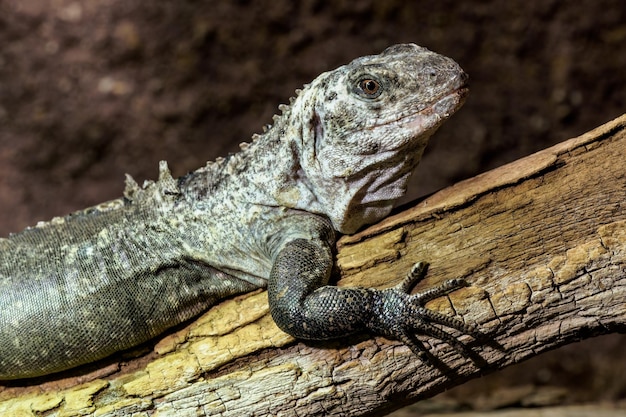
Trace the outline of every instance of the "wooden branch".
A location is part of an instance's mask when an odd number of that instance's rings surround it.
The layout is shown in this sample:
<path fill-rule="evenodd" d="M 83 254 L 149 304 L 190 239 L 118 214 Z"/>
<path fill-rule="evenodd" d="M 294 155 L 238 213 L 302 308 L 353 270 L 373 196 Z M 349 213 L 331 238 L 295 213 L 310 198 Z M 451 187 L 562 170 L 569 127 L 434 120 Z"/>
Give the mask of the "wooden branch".
<path fill-rule="evenodd" d="M 277 329 L 269 316 L 265 291 L 229 300 L 214 308 L 189 326 L 162 339 L 148 356 L 122 362 L 119 357 L 100 364 L 89 374 L 83 368 L 54 381 L 37 381 L 40 385 L 25 385 L 24 381 L 8 385 L 0 393 L 0 415 L 48 415 L 141 416 L 252 415 L 363 416 L 389 410 L 423 399 L 482 374 L 514 364 L 546 350 L 592 336 L 625 330 L 626 318 L 626 114 L 596 130 L 444 190 L 410 208 L 358 234 L 340 239 L 337 261 L 342 278 L 339 285 L 390 286 L 400 281 L 417 259 L 432 263 L 428 276 L 418 287 L 425 288 L 450 277 L 465 277 L 472 285 L 429 303 L 427 307 L 452 314 L 480 326 L 493 342 L 483 345 L 461 336 L 487 364 L 481 369 L 439 340 L 424 340 L 441 363 L 434 365 L 419 360 L 402 344 L 381 338 L 362 337 L 348 341 L 314 344 L 297 342 Z"/>

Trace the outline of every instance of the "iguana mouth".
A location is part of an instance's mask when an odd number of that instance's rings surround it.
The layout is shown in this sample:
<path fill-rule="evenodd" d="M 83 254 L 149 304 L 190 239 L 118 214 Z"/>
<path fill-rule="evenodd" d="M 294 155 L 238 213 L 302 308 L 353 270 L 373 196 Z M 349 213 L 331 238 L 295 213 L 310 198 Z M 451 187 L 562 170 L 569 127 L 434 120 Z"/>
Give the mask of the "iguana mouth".
<path fill-rule="evenodd" d="M 438 115 L 438 121 L 442 122 L 450 115 L 456 112 L 463 104 L 470 90 L 465 82 L 462 86 L 442 96 L 434 101 L 434 103 L 418 111 L 406 114 L 397 119 L 373 125 L 367 129 L 375 129 L 382 126 L 395 125 L 401 125 L 410 126 L 419 122 L 424 122 L 423 117 Z M 416 121 L 406 121 L 411 118 L 416 118 Z M 423 131 L 428 130 L 431 126 Z M 422 123 L 417 123 L 417 126 Z"/>
<path fill-rule="evenodd" d="M 463 86 L 444 95 L 438 99 L 431 105 L 411 115 L 402 118 L 397 121 L 399 122 L 412 116 L 428 116 L 434 114 L 442 115 L 442 118 L 446 118 L 460 108 L 464 102 L 469 92 L 469 88 L 464 84 Z"/>
<path fill-rule="evenodd" d="M 423 111 L 424 112 L 430 109 L 432 111 L 438 112 L 440 107 L 447 104 L 451 100 L 456 100 L 456 103 L 454 103 L 452 108 L 448 110 L 445 114 L 446 117 L 455 112 L 461 107 L 465 100 L 469 92 L 468 84 L 464 84 L 463 86 L 444 96 L 440 99 L 436 101 L 433 105 Z"/>

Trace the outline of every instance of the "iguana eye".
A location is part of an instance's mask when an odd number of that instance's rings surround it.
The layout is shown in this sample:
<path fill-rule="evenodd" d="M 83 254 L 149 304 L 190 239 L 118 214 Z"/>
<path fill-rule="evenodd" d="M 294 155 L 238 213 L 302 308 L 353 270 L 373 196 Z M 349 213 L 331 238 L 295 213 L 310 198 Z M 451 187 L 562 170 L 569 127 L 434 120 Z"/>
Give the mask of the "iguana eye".
<path fill-rule="evenodd" d="M 366 97 L 374 98 L 379 96 L 381 92 L 381 87 L 380 83 L 376 80 L 370 78 L 366 78 L 359 81 L 358 84 L 359 89 Z"/>

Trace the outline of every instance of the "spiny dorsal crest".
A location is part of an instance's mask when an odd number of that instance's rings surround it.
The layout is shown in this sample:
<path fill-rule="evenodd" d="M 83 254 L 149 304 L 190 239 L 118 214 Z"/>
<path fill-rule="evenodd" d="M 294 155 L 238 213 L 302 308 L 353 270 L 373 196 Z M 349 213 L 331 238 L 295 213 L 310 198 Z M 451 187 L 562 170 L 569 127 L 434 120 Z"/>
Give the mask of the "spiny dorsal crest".
<path fill-rule="evenodd" d="M 141 188 L 134 179 L 130 175 L 126 174 L 126 186 L 124 192 L 124 197 L 134 203 L 140 203 L 144 202 L 153 203 L 156 201 L 162 202 L 171 201 L 180 194 L 178 183 L 171 174 L 166 161 L 160 161 L 159 166 L 159 175 L 157 181 L 146 180 Z"/>

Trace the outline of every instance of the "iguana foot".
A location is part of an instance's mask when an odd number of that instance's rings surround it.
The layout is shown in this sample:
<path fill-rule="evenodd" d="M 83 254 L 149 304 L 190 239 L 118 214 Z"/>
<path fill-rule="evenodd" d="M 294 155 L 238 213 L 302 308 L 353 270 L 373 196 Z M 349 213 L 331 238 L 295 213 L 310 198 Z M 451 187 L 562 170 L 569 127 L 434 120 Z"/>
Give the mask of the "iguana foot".
<path fill-rule="evenodd" d="M 379 309 L 373 314 L 370 329 L 379 334 L 401 341 L 410 347 L 412 351 L 423 358 L 427 350 L 422 342 L 418 339 L 416 335 L 430 336 L 442 340 L 467 357 L 473 358 L 477 356 L 463 343 L 458 340 L 456 336 L 439 326 L 444 326 L 472 336 L 475 340 L 485 337 L 475 327 L 456 318 L 424 307 L 427 302 L 468 285 L 467 281 L 463 279 L 450 279 L 435 287 L 410 295 L 410 290 L 421 280 L 425 277 L 428 267 L 427 262 L 417 262 L 412 268 L 405 279 L 395 287 L 380 291 Z"/>

